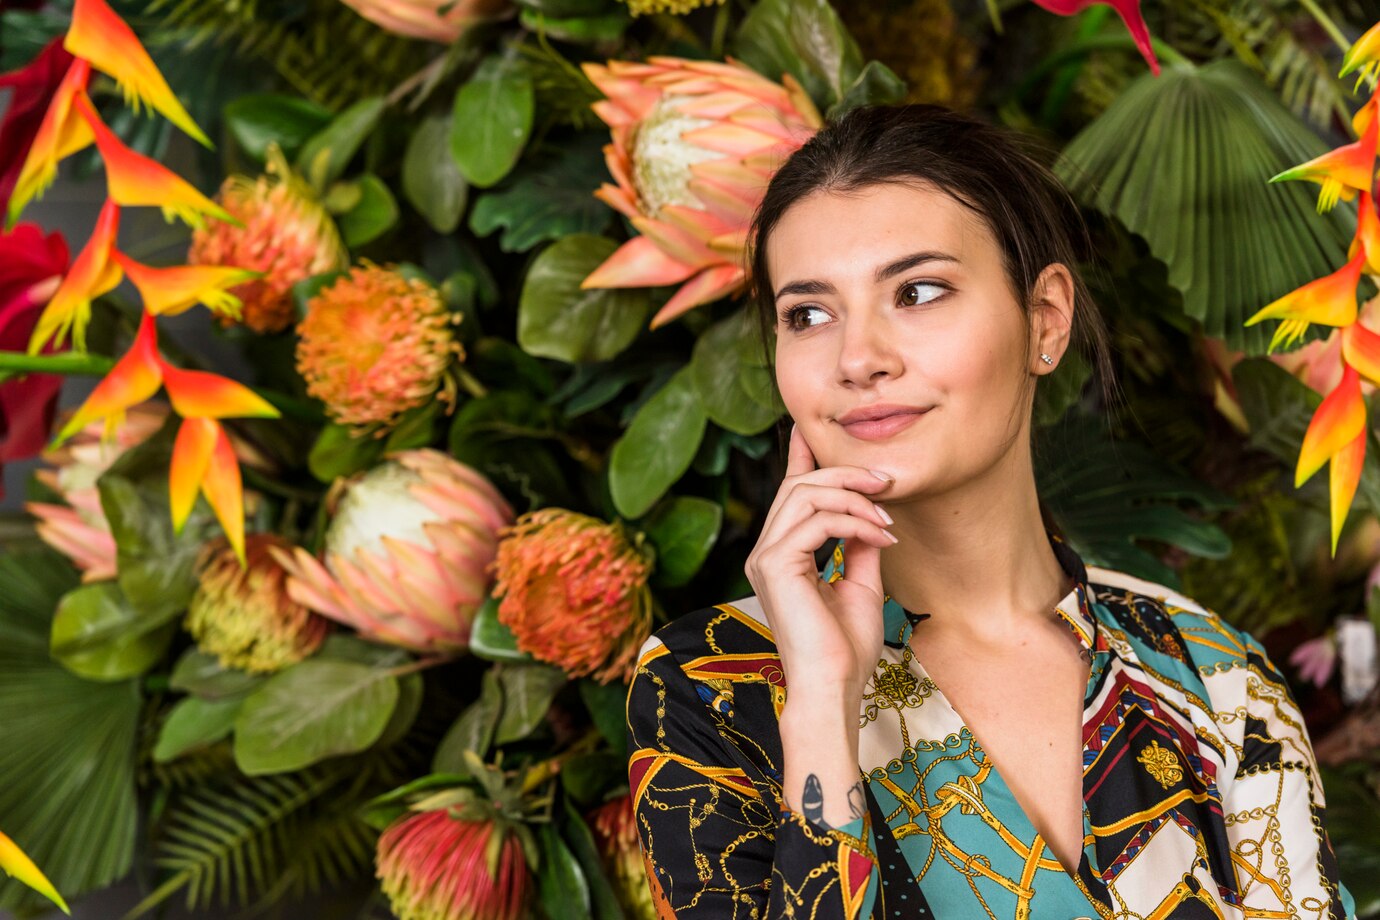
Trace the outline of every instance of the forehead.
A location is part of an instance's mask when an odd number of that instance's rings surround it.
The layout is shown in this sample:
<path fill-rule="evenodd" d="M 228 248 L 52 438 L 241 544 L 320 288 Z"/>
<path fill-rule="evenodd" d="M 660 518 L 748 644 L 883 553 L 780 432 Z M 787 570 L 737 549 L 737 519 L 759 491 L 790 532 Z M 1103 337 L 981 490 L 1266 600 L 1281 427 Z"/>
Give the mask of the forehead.
<path fill-rule="evenodd" d="M 927 184 L 886 183 L 846 192 L 819 190 L 795 202 L 783 214 L 767 240 L 767 267 L 776 285 L 797 277 L 819 277 L 832 273 L 870 272 L 873 266 L 894 257 L 924 250 L 942 251 L 957 257 L 965 266 L 988 267 L 1000 257 L 995 237 L 981 216 L 949 194 Z"/>

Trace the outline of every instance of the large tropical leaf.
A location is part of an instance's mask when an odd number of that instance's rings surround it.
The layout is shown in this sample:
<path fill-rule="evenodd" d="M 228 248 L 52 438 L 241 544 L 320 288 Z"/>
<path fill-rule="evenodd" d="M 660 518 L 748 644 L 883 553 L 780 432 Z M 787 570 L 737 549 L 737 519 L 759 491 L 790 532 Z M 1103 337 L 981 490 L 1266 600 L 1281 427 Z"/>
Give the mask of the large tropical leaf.
<path fill-rule="evenodd" d="M 1265 353 L 1275 322 L 1243 327 L 1244 320 L 1275 298 L 1342 265 L 1355 223 L 1354 211 L 1341 206 L 1323 217 L 1315 213 L 1316 184 L 1296 182 L 1267 185 L 1270 176 L 1327 151 L 1327 146 L 1241 63 L 1227 60 L 1200 67 L 1170 66 L 1158 77 L 1144 75 L 1066 147 L 1055 169 L 1081 199 L 1112 215 L 1147 241 L 1153 254 L 1168 265 L 1170 283 L 1183 294 L 1185 312 L 1203 323 L 1205 332 L 1251 354 Z M 1304 341 L 1322 334 L 1312 328 Z"/>
<path fill-rule="evenodd" d="M 0 823 L 68 899 L 108 885 L 125 875 L 132 864 L 136 831 L 135 765 L 136 735 L 141 703 L 137 681 L 93 682 L 77 677 L 49 657 L 49 630 L 59 597 L 78 583 L 69 563 L 50 551 L 0 554 L 0 699 Z M 40 908 L 49 903 L 13 879 L 0 878 L 0 909 L 21 910 Z"/>
<path fill-rule="evenodd" d="M 1101 435 L 1091 420 L 1071 411 L 1059 424 L 1039 430 L 1041 462 L 1036 465 L 1038 493 L 1086 564 L 1115 569 L 1177 589 L 1181 586 L 1176 571 L 1134 543 L 1138 539 L 1150 539 L 1182 548 L 1193 555 L 1221 558 L 1231 550 L 1230 540 L 1216 524 L 1195 519 L 1173 502 L 1186 498 L 1209 512 L 1233 506 L 1234 498 L 1169 467 L 1163 459 L 1138 444 L 1124 441 L 1115 442 Z"/>

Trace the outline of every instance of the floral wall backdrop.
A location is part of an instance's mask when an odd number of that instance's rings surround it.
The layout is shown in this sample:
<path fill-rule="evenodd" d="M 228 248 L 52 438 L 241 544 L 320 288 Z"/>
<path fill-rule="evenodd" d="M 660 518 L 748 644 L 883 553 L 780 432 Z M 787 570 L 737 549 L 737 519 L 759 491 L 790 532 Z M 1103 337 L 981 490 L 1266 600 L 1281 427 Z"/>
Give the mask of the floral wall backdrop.
<path fill-rule="evenodd" d="M 654 917 L 632 820 L 622 706 L 640 642 L 677 613 L 751 594 L 742 567 L 782 471 L 783 413 L 746 296 L 746 224 L 774 168 L 828 119 L 866 103 L 935 102 L 973 110 L 1036 137 L 1085 207 L 1100 259 L 1088 269 L 1113 334 L 1119 401 L 1105 404 L 1085 359 L 1064 362 L 1037 393 L 1037 465 L 1041 498 L 1083 558 L 1183 590 L 1257 635 L 1288 670 L 1325 772 L 1330 834 L 1362 916 L 1380 916 L 1379 454 L 1368 411 L 1380 373 L 1375 277 L 1380 275 L 1380 223 L 1374 198 L 1380 5 L 1372 0 L 1147 0 L 1139 2 L 713 0 L 57 0 L 0 5 L 0 434 L 0 463 L 13 464 L 0 534 L 0 866 L 0 910 L 32 916 L 120 884 L 139 893 L 127 916 L 246 907 L 288 916 L 306 900 L 333 915 L 474 918 Z"/>

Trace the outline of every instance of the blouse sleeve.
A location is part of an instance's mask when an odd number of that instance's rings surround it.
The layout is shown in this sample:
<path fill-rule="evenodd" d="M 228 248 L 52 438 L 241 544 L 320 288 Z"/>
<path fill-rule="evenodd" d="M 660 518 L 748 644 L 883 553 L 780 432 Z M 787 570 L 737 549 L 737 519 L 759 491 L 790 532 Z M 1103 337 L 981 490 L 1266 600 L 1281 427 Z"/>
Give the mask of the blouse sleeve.
<path fill-rule="evenodd" d="M 705 702 L 664 645 L 654 642 L 642 657 L 630 687 L 627 708 L 629 771 L 636 822 L 652 895 L 660 916 L 683 920 L 806 917 L 818 920 L 854 920 L 870 915 L 877 877 L 870 815 L 833 830 L 782 807 L 778 786 L 768 802 L 719 734 Z"/>
<path fill-rule="evenodd" d="M 1235 631 L 1247 649 L 1246 703 L 1238 713 L 1245 721 L 1240 762 L 1233 781 L 1226 790 L 1223 804 L 1232 854 L 1244 907 L 1287 912 L 1279 915 L 1355 920 L 1355 901 L 1340 880 L 1338 865 L 1325 828 L 1325 804 L 1317 764 L 1303 717 L 1286 682 L 1258 641 L 1245 632 Z"/>

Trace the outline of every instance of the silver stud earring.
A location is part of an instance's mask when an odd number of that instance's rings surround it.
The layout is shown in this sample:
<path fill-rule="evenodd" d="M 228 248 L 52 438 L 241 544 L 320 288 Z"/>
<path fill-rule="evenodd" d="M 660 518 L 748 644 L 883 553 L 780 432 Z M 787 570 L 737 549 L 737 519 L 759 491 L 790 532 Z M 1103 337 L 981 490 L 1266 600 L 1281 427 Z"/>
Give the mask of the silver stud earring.
<path fill-rule="evenodd" d="M 1055 361 L 1047 354 L 1041 353 L 1040 358 L 1048 364 L 1053 365 Z"/>

